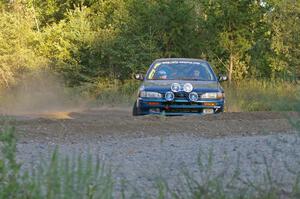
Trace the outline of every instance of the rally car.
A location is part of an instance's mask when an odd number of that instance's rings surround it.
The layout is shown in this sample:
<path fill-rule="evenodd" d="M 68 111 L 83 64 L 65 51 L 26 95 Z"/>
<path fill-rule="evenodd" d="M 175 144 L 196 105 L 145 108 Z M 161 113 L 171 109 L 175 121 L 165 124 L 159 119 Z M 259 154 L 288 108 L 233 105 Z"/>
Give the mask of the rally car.
<path fill-rule="evenodd" d="M 135 101 L 132 112 L 134 116 L 152 114 L 176 115 L 191 114 L 211 114 L 220 113 L 224 111 L 225 96 L 224 91 L 219 82 L 227 80 L 227 76 L 220 75 L 217 77 L 208 62 L 203 60 L 197 59 L 168 58 L 155 60 L 151 65 L 145 76 L 141 74 L 135 74 L 135 79 L 143 81 L 142 85 L 139 88 L 137 100 Z"/>

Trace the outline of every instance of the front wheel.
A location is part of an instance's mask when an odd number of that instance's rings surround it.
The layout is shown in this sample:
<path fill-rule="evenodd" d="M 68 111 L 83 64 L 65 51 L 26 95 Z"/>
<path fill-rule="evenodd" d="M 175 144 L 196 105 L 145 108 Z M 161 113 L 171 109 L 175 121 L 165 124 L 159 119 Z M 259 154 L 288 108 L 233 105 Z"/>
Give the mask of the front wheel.
<path fill-rule="evenodd" d="M 141 115 L 141 111 L 139 107 L 137 107 L 137 102 L 136 100 L 133 107 L 132 114 L 133 116 L 137 116 Z"/>
<path fill-rule="evenodd" d="M 222 107 L 222 108 L 217 110 L 215 113 L 223 113 L 224 111 L 224 107 Z"/>

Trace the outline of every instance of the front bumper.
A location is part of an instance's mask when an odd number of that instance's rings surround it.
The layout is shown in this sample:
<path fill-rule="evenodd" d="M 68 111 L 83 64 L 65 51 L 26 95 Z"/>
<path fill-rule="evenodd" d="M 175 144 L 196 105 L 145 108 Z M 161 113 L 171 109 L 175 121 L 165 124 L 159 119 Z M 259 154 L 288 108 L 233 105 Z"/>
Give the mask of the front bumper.
<path fill-rule="evenodd" d="M 196 102 L 192 102 L 186 99 L 174 99 L 176 100 L 170 102 L 165 100 L 165 99 L 142 98 L 138 98 L 137 102 L 137 106 L 140 111 L 140 115 L 155 114 L 173 115 L 196 114 L 213 114 L 223 112 L 224 108 L 224 99 L 199 100 Z"/>

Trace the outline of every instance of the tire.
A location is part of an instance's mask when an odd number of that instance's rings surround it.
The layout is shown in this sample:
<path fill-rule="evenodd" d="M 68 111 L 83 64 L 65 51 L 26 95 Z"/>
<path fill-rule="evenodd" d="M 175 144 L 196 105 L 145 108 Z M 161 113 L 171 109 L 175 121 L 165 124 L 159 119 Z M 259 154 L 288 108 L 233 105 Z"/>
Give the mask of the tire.
<path fill-rule="evenodd" d="M 216 114 L 219 114 L 224 112 L 224 107 L 223 107 L 217 111 Z"/>
<path fill-rule="evenodd" d="M 140 108 L 137 107 L 137 103 L 136 100 L 133 107 L 132 114 L 133 116 L 137 116 L 142 115 L 141 112 Z"/>

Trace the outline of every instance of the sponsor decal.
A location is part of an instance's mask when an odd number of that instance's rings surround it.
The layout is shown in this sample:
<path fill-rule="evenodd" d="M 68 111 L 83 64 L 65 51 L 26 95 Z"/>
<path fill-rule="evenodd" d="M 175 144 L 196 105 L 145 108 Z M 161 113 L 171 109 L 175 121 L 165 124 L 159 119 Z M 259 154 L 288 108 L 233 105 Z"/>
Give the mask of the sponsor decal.
<path fill-rule="evenodd" d="M 192 64 L 201 65 L 201 63 L 200 62 L 186 61 L 168 61 L 164 62 L 160 62 L 160 64 Z"/>

